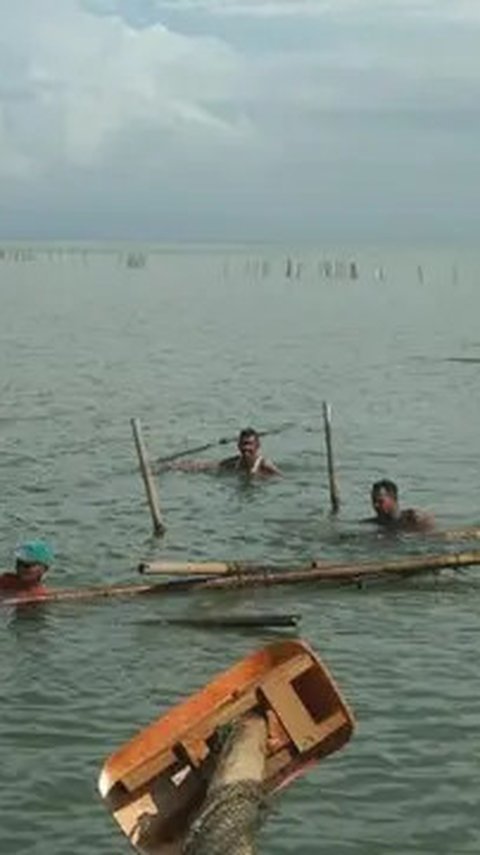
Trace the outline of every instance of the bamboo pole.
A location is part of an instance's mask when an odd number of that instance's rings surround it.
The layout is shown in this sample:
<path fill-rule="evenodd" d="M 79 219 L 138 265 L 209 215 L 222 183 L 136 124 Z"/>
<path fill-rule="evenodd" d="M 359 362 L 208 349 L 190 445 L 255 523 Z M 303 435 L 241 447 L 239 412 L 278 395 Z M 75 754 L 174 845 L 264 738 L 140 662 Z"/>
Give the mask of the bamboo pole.
<path fill-rule="evenodd" d="M 334 516 L 338 513 L 340 506 L 340 502 L 338 486 L 335 471 L 333 452 L 332 435 L 332 410 L 331 405 L 324 401 L 322 405 L 324 428 L 326 447 L 329 487 L 331 512 Z"/>
<path fill-rule="evenodd" d="M 138 572 L 145 576 L 188 577 L 192 578 L 199 577 L 206 579 L 226 576 L 230 577 L 234 576 L 267 573 L 278 571 L 283 572 L 289 572 L 289 567 L 271 563 L 267 564 L 248 562 L 185 562 L 163 561 L 161 562 L 141 563 L 138 567 Z M 306 567 L 326 568 L 337 567 L 340 561 L 314 561 Z"/>
<path fill-rule="evenodd" d="M 480 550 L 460 553 L 429 555 L 419 555 L 388 561 L 382 560 L 370 562 L 344 563 L 330 564 L 313 562 L 309 565 L 291 570 L 271 567 L 267 568 L 259 566 L 258 572 L 252 572 L 252 565 L 247 572 L 238 572 L 216 577 L 199 579 L 195 588 L 202 590 L 228 589 L 248 587 L 256 587 L 305 583 L 357 582 L 368 579 L 388 578 L 394 576 L 406 576 L 449 568 L 456 569 L 469 566 L 480 565 Z"/>
<path fill-rule="evenodd" d="M 247 572 L 242 571 L 242 564 L 236 564 L 237 571 L 224 576 L 210 577 L 203 575 L 170 580 L 155 584 L 131 584 L 93 587 L 76 590 L 53 590 L 41 595 L 25 595 L 0 599 L 0 604 L 9 606 L 61 601 L 83 601 L 102 598 L 127 597 L 138 595 L 154 596 L 159 594 L 182 593 L 200 590 L 214 590 L 308 583 L 345 583 L 385 577 L 407 576 L 449 568 L 456 569 L 480 564 L 480 550 L 446 554 L 409 556 L 400 560 L 330 564 L 314 561 L 310 564 L 291 570 L 277 566 L 266 567 L 262 565 L 249 565 Z"/>
<path fill-rule="evenodd" d="M 256 572 L 260 569 L 271 569 L 271 565 L 251 564 L 247 562 L 191 562 L 161 561 L 159 562 L 143 562 L 138 565 L 138 572 L 143 575 L 176 576 L 219 576 L 250 572 Z"/>
<path fill-rule="evenodd" d="M 139 418 L 132 418 L 131 423 L 134 439 L 139 461 L 140 471 L 144 482 L 147 500 L 150 510 L 152 518 L 154 533 L 155 537 L 163 535 L 165 531 L 165 527 L 162 516 L 158 494 L 149 462 L 140 422 Z"/>
<path fill-rule="evenodd" d="M 449 542 L 480 540 L 480 527 L 467 527 L 462 529 L 436 530 L 426 533 L 430 540 L 443 540 Z"/>
<path fill-rule="evenodd" d="M 12 597 L 0 598 L 0 606 L 16 606 L 54 602 L 87 601 L 105 598 L 124 597 L 190 591 L 209 577 L 200 577 L 164 581 L 156 584 L 133 584 L 94 586 L 77 590 L 69 589 L 52 589 L 40 594 L 31 594 L 25 593 Z"/>

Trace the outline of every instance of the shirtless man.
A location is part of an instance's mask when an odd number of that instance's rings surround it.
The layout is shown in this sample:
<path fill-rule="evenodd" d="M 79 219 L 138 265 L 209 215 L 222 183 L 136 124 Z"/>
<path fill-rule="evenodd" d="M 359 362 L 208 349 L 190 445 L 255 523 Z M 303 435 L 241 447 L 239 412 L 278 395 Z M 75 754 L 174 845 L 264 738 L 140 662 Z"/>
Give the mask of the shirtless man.
<path fill-rule="evenodd" d="M 217 462 L 207 461 L 180 461 L 167 464 L 165 468 L 183 471 L 215 471 L 221 473 L 237 473 L 249 476 L 268 476 L 281 474 L 279 469 L 268 458 L 264 457 L 261 451 L 260 437 L 257 431 L 250 427 L 242 430 L 239 435 L 237 442 L 238 454 Z"/>
<path fill-rule="evenodd" d="M 374 523 L 386 529 L 390 529 L 394 531 L 405 531 L 410 532 L 431 530 L 434 526 L 434 520 L 433 516 L 423 511 L 411 508 L 402 510 L 399 505 L 398 496 L 398 487 L 392 480 L 383 479 L 374 483 L 371 490 L 371 500 L 376 515 L 363 521 L 365 522 Z"/>
<path fill-rule="evenodd" d="M 245 428 L 240 432 L 237 443 L 238 454 L 232 457 L 226 458 L 219 462 L 218 467 L 220 471 L 237 472 L 242 472 L 249 475 L 271 475 L 280 474 L 279 470 L 270 460 L 263 456 L 261 449 L 260 437 L 257 431 L 252 428 Z"/>
<path fill-rule="evenodd" d="M 32 540 L 20 544 L 15 551 L 15 572 L 8 572 L 0 573 L 0 597 L 37 596 L 41 597 L 46 590 L 42 583 L 43 577 L 53 560 L 53 554 L 49 545 L 42 540 Z"/>

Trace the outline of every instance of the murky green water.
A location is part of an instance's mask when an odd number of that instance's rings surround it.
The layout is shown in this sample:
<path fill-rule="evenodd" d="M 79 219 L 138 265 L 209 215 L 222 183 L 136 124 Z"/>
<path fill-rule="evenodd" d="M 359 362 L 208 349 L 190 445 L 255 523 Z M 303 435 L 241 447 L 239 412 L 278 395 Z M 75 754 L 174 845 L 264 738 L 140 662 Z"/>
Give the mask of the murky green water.
<path fill-rule="evenodd" d="M 368 489 L 373 478 L 386 475 L 398 480 L 406 501 L 433 509 L 443 525 L 480 522 L 478 446 L 480 361 L 480 351 L 478 271 L 480 258 L 464 253 L 245 250 L 150 252 L 145 268 L 128 268 L 121 252 L 69 255 L 52 251 L 24 261 L 10 252 L 0 258 L 0 471 L 2 496 L 1 563 L 6 567 L 16 540 L 27 535 L 49 536 L 59 552 L 51 583 L 70 586 L 135 579 L 134 566 L 141 557 L 257 558 L 286 561 L 321 555 L 357 557 L 383 554 L 388 547 L 354 523 L 368 512 Z M 296 611 L 303 615 L 302 631 L 331 667 L 358 716 L 358 731 L 350 746 L 286 791 L 265 828 L 260 849 L 266 853 L 477 853 L 480 846 L 478 815 L 480 695 L 477 647 L 480 607 L 480 579 L 473 570 L 464 574 L 357 589 L 325 590 L 298 588 L 140 601 L 53 605 L 21 614 L 2 610 L 0 630 L 0 852 L 36 855 L 112 855 L 129 849 L 96 796 L 96 777 L 105 756 L 167 706 L 271 636 L 174 628 L 151 621 L 165 614 L 239 609 Z M 292 423 L 289 429 L 265 440 L 265 448 L 286 473 L 282 480 L 249 486 L 207 475 L 166 472 L 159 481 L 168 531 L 161 544 L 153 543 L 128 423 L 134 414 L 142 419 L 152 457 L 233 433 L 248 422 L 262 429 Z M 343 502 L 341 522 L 329 522 L 320 405 L 325 397 L 334 404 L 335 440 Z M 323 262 L 338 260 L 336 276 Z M 359 278 L 348 276 L 354 259 Z"/>

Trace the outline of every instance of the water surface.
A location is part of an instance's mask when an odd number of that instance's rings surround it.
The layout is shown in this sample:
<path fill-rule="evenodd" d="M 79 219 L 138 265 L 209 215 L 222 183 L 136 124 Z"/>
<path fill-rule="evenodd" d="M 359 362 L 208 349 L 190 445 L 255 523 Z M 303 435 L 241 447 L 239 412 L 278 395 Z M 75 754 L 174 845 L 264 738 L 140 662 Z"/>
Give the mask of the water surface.
<path fill-rule="evenodd" d="M 148 248 L 145 267 L 127 267 L 127 248 L 105 247 L 103 252 L 38 251 L 33 257 L 16 257 L 11 247 L 0 259 L 0 343 L 2 359 L 0 407 L 0 476 L 2 484 L 1 562 L 7 567 L 15 541 L 28 535 L 50 537 L 59 555 L 51 583 L 70 586 L 135 579 L 134 566 L 143 557 L 258 559 L 292 563 L 319 556 L 355 558 L 405 552 L 413 545 L 387 542 L 361 529 L 356 521 L 367 514 L 370 481 L 386 475 L 398 481 L 405 501 L 432 509 L 443 526 L 480 522 L 478 449 L 480 332 L 479 259 L 472 253 L 281 248 Z M 302 633 L 326 659 L 358 716 L 358 730 L 351 744 L 284 793 L 262 834 L 261 852 L 348 853 L 475 853 L 480 845 L 478 821 L 480 695 L 477 650 L 480 585 L 474 572 L 357 589 L 298 588 L 140 601 L 50 605 L 21 613 L 2 610 L 0 632 L 1 853 L 108 855 L 129 850 L 96 795 L 96 777 L 106 755 L 172 703 L 272 636 L 152 625 L 154 616 L 238 610 L 288 610 L 302 613 Z M 285 472 L 284 479 L 249 486 L 231 478 L 168 472 L 158 479 L 168 530 L 160 544 L 152 539 L 129 426 L 131 416 L 141 417 L 152 458 L 235 433 L 240 426 L 291 427 L 265 440 L 265 448 Z M 333 402 L 336 452 L 343 503 L 340 521 L 330 521 L 321 424 L 321 400 Z M 222 445 L 211 457 L 231 451 Z M 349 276 L 352 259 L 358 276 Z"/>

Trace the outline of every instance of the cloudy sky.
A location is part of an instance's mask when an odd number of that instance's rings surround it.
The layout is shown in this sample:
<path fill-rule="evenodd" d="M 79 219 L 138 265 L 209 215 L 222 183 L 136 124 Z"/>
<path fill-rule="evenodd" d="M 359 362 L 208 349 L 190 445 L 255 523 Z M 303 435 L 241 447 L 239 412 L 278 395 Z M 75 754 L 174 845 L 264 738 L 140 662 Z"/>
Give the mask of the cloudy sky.
<path fill-rule="evenodd" d="M 17 0 L 0 4 L 0 238 L 122 238 L 172 240 L 443 241 L 474 240 L 480 220 L 480 194 L 477 186 L 480 158 L 480 0 Z"/>

